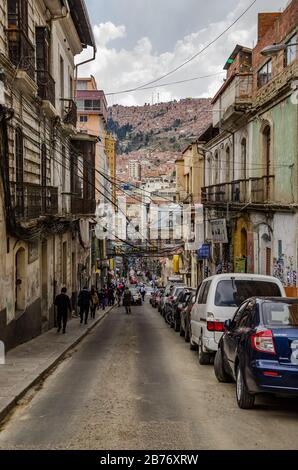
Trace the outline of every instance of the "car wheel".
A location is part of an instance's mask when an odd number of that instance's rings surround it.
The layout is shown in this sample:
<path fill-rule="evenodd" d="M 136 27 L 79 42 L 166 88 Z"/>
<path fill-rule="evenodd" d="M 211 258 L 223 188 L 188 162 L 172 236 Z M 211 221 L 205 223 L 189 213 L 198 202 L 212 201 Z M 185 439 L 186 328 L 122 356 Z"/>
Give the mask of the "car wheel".
<path fill-rule="evenodd" d="M 254 405 L 255 401 L 255 396 L 249 393 L 245 384 L 243 376 L 240 365 L 238 365 L 236 375 L 236 398 L 238 406 L 242 409 L 252 409 Z"/>
<path fill-rule="evenodd" d="M 206 365 L 210 364 L 210 354 L 203 351 L 203 344 L 202 337 L 201 335 L 199 346 L 198 348 L 199 362 L 200 365 Z"/>
<path fill-rule="evenodd" d="M 231 381 L 230 377 L 226 372 L 224 365 L 224 361 L 223 354 L 220 348 L 219 348 L 215 356 L 214 363 L 214 369 L 215 375 L 218 381 L 223 383 L 227 383 Z"/>

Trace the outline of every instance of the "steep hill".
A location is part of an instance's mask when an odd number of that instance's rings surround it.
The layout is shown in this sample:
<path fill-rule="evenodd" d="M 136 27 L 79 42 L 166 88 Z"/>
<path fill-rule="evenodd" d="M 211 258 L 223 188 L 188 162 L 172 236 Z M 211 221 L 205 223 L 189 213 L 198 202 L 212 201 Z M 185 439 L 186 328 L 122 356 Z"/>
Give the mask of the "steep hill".
<path fill-rule="evenodd" d="M 160 152 L 173 152 L 178 153 L 193 139 L 197 137 L 206 127 L 211 119 L 211 99 L 183 99 L 183 100 L 151 105 L 126 107 L 119 105 L 115 105 L 109 108 L 109 114 L 108 129 L 116 134 L 118 138 L 118 154 L 124 154 L 128 155 L 137 151 L 154 151 L 155 156 Z"/>

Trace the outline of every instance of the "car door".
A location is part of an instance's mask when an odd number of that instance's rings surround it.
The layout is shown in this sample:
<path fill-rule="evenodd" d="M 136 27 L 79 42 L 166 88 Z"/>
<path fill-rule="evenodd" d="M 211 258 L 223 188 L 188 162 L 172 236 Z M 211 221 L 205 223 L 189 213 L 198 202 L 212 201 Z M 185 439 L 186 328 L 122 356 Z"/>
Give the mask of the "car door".
<path fill-rule="evenodd" d="M 234 364 L 238 346 L 240 340 L 241 334 L 241 323 L 245 319 L 247 314 L 246 309 L 248 302 L 246 302 L 240 306 L 233 317 L 230 329 L 224 334 L 223 338 L 223 342 L 224 352 L 227 359 L 232 372 L 234 371 Z"/>

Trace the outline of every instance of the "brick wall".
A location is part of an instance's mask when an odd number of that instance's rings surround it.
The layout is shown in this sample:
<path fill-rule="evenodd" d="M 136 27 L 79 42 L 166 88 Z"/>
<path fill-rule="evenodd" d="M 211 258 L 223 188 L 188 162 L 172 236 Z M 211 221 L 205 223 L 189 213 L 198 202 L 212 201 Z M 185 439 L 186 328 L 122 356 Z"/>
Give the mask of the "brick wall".
<path fill-rule="evenodd" d="M 282 42 L 288 39 L 291 32 L 297 27 L 298 21 L 298 0 L 293 0 L 282 13 L 262 13 L 258 15 L 258 42 L 256 46 L 253 50 L 253 57 L 252 64 L 254 72 L 254 93 L 257 94 L 257 70 L 263 65 L 270 59 L 261 55 L 260 52 L 263 48 L 269 45 Z M 280 52 L 277 57 L 272 58 L 273 72 L 273 77 L 283 70 L 284 64 L 284 53 Z"/>

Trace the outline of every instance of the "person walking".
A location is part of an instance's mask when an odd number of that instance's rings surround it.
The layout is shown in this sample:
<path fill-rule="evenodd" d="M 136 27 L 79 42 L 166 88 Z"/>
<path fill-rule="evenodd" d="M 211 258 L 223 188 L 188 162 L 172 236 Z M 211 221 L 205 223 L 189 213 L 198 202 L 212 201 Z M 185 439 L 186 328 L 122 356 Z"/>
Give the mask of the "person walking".
<path fill-rule="evenodd" d="M 67 288 L 63 287 L 60 294 L 56 296 L 55 300 L 55 304 L 57 313 L 57 328 L 58 326 L 57 332 L 59 333 L 61 330 L 61 326 L 64 326 L 63 327 L 62 331 L 64 335 L 66 332 L 66 328 L 68 316 L 68 312 L 71 312 L 71 305 L 69 296 L 67 294 Z"/>
<path fill-rule="evenodd" d="M 140 289 L 140 291 L 142 298 L 142 300 L 144 303 L 146 291 L 144 286 L 142 285 Z"/>
<path fill-rule="evenodd" d="M 89 291 L 87 286 L 85 286 L 80 292 L 78 298 L 78 305 L 80 308 L 80 323 L 82 324 L 84 319 L 86 325 L 88 321 L 91 297 L 90 291 Z"/>
<path fill-rule="evenodd" d="M 94 287 L 91 288 L 90 297 L 90 306 L 91 318 L 94 319 L 95 317 L 95 313 L 97 308 L 99 304 L 99 301 L 98 296 L 96 292 Z"/>
<path fill-rule="evenodd" d="M 121 289 L 120 291 L 119 286 L 116 291 L 116 297 L 117 305 L 119 308 L 121 304 L 122 294 Z"/>
<path fill-rule="evenodd" d="M 123 298 L 123 305 L 125 308 L 126 314 L 130 314 L 131 312 L 132 295 L 131 292 L 127 286 L 124 291 Z"/>

